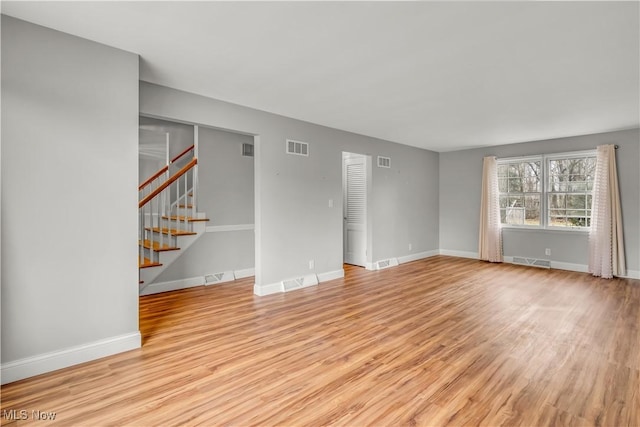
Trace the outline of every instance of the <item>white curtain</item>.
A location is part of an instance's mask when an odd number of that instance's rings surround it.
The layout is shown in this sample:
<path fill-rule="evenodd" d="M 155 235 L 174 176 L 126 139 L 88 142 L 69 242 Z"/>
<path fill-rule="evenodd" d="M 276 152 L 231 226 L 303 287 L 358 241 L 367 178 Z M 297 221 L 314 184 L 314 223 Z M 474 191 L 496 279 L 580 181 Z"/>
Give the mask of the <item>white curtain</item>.
<path fill-rule="evenodd" d="M 497 172 L 497 159 L 494 157 L 484 157 L 483 167 L 481 203 L 479 241 L 479 259 L 493 262 L 503 262 L 502 247 L 501 222 L 500 218 L 499 197 L 499 192 Z"/>
<path fill-rule="evenodd" d="M 615 145 L 603 145 L 597 147 L 596 168 L 593 191 L 591 228 L 589 234 L 589 272 L 596 276 L 600 276 L 604 278 L 611 278 L 615 276 L 624 275 L 626 271 L 621 210 L 615 156 Z"/>

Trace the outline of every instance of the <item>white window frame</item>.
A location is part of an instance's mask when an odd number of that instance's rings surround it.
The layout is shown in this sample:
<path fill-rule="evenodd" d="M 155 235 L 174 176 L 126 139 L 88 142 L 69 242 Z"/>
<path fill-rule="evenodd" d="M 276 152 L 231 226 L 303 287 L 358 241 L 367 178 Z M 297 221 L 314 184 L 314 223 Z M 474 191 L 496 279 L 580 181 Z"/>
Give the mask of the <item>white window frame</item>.
<path fill-rule="evenodd" d="M 551 160 L 596 157 L 596 150 L 587 150 L 583 151 L 577 151 L 573 152 L 544 155 L 544 194 L 545 198 L 544 202 L 545 208 L 545 216 L 544 220 L 545 228 L 550 230 L 571 231 L 589 231 L 591 227 L 566 227 L 549 225 L 548 197 L 550 193 L 549 188 L 549 161 Z"/>
<path fill-rule="evenodd" d="M 540 161 L 541 184 L 540 189 L 540 225 L 514 224 L 501 224 L 502 228 L 536 229 L 542 228 L 543 224 L 542 214 L 543 214 L 543 199 L 545 195 L 545 189 L 543 180 L 546 175 L 544 171 L 544 158 L 540 155 L 533 156 L 528 156 L 508 158 L 499 158 L 497 161 L 498 165 L 502 164 L 517 163 Z M 503 194 L 510 194 L 508 193 L 500 193 Z"/>
<path fill-rule="evenodd" d="M 582 150 L 569 152 L 528 156 L 501 158 L 497 159 L 498 164 L 516 163 L 537 160 L 541 160 L 541 172 L 542 176 L 540 199 L 540 225 L 501 224 L 501 228 L 518 229 L 549 230 L 567 232 L 588 232 L 591 227 L 566 227 L 549 225 L 548 197 L 549 193 L 549 161 L 552 160 L 577 158 L 596 157 L 596 150 Z"/>

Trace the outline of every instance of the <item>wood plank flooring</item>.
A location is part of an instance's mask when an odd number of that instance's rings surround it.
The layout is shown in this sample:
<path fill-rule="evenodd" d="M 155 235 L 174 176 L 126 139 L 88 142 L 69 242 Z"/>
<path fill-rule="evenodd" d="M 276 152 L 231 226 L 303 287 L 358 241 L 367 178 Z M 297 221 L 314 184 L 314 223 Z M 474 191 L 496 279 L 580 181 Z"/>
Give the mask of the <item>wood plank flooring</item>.
<path fill-rule="evenodd" d="M 140 328 L 143 335 L 143 348 L 1 387 L 3 411 L 26 410 L 31 419 L 13 423 L 2 416 L 2 425 L 17 424 L 98 426 L 115 425 L 149 426 L 198 425 L 322 426 L 478 425 L 493 426 L 640 426 L 640 280 L 600 280 L 586 274 L 508 265 L 496 265 L 473 260 L 439 256 L 376 272 L 347 266 L 347 277 L 294 292 L 261 297 L 252 295 L 252 278 L 237 282 L 140 297 Z M 55 421 L 35 421 L 30 411 L 56 412 Z"/>

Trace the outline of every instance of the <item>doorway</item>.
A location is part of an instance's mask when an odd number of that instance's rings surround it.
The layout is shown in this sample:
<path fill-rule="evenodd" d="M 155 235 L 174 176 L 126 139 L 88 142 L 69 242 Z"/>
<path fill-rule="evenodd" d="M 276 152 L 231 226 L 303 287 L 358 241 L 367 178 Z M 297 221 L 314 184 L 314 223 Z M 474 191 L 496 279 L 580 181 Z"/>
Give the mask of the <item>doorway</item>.
<path fill-rule="evenodd" d="M 355 153 L 343 152 L 342 160 L 343 174 L 343 262 L 347 264 L 369 267 L 371 255 L 370 245 L 371 241 L 370 237 L 371 223 L 369 216 L 370 184 L 370 167 L 371 163 L 370 156 Z"/>

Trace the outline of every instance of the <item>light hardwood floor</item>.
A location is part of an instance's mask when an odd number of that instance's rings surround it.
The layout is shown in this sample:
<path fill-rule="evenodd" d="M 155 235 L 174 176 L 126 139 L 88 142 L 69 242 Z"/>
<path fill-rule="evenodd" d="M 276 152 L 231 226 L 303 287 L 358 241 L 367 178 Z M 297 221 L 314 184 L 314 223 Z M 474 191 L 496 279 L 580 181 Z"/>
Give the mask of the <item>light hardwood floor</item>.
<path fill-rule="evenodd" d="M 497 264 L 440 256 L 377 272 L 347 266 L 347 278 L 290 293 L 259 297 L 252 295 L 252 278 L 232 283 L 149 296 L 140 298 L 140 328 L 143 335 L 143 348 L 1 387 L 3 410 L 56 411 L 56 422 L 33 422 L 39 425 L 125 425 L 148 426 L 192 425 L 279 426 L 519 425 L 530 426 L 565 425 L 640 426 L 640 280 L 600 280 L 586 274 Z"/>

